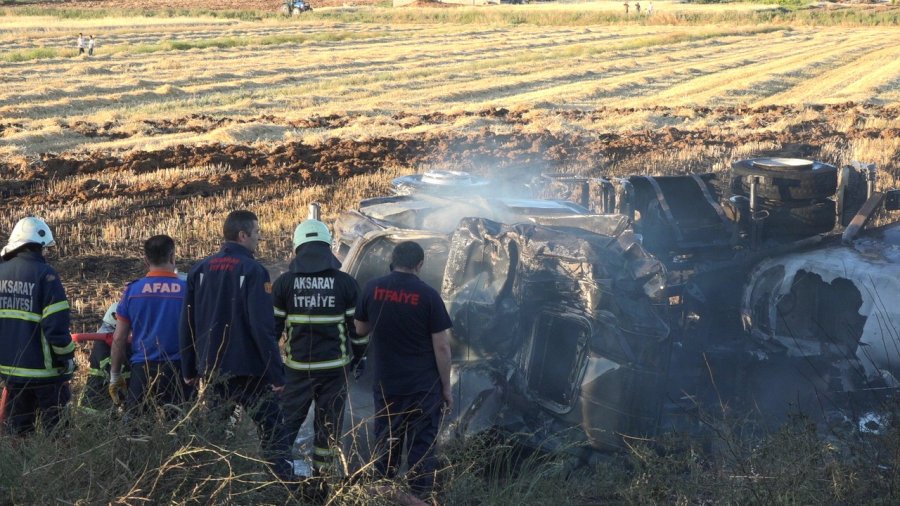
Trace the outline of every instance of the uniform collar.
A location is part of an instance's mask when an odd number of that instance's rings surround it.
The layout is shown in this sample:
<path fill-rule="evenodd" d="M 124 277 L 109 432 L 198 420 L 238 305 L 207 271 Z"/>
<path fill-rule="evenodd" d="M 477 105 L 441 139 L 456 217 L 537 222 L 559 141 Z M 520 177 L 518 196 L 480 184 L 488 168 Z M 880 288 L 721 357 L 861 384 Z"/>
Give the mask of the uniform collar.
<path fill-rule="evenodd" d="M 176 278 L 178 277 L 177 273 L 171 271 L 161 270 L 154 270 L 147 273 L 146 277 L 167 277 Z"/>
<path fill-rule="evenodd" d="M 227 241 L 222 244 L 221 248 L 221 252 L 237 254 L 247 256 L 254 258 L 253 253 L 247 248 L 236 242 L 232 241 Z"/>
<path fill-rule="evenodd" d="M 23 260 L 38 261 L 36 262 L 46 263 L 46 261 L 42 254 L 38 252 L 25 250 L 20 250 L 11 257 L 5 260 L 10 261 L 15 258 L 22 258 Z"/>

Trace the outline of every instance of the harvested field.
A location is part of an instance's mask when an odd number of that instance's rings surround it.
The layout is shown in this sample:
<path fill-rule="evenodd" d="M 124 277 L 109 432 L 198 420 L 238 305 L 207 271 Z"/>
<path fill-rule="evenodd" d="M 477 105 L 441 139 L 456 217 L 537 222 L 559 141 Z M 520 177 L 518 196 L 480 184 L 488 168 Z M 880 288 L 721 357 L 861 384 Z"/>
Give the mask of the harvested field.
<path fill-rule="evenodd" d="M 390 177 L 427 168 L 458 168 L 517 180 L 548 170 L 597 174 L 719 170 L 735 157 L 778 151 L 842 162 L 857 159 L 873 161 L 892 174 L 900 167 L 900 50 L 893 27 L 832 28 L 772 24 L 757 26 L 666 23 L 678 4 L 659 2 L 654 19 L 627 18 L 603 26 L 478 24 L 333 22 L 338 9 L 290 20 L 270 16 L 256 21 L 200 15 L 122 18 L 89 9 L 128 7 L 114 2 L 76 2 L 96 16 L 26 15 L 9 8 L 0 19 L 0 170 L 4 231 L 24 213 L 46 216 L 60 235 L 59 260 L 81 312 L 79 325 L 90 327 L 124 281 L 141 272 L 137 256 L 140 239 L 161 231 L 175 235 L 187 264 L 215 249 L 219 217 L 227 210 L 246 205 L 264 217 L 263 258 L 274 265 L 289 254 L 289 234 L 311 200 L 327 201 L 326 218 L 385 189 Z M 77 56 L 73 47 L 77 32 L 96 35 L 98 43 L 94 57 Z M 599 11 L 619 11 L 619 2 L 590 4 Z M 527 7 L 543 19 L 556 12 L 547 6 Z M 97 298 L 97 281 L 110 284 Z"/>
<path fill-rule="evenodd" d="M 44 217 L 53 228 L 59 246 L 48 250 L 73 303 L 74 331 L 92 331 L 127 282 L 144 274 L 140 244 L 152 234 L 173 235 L 182 271 L 218 248 L 224 214 L 238 208 L 251 209 L 261 217 L 260 258 L 276 276 L 288 264 L 293 227 L 306 216 L 308 203 L 320 201 L 326 222 L 365 198 L 387 193 L 392 178 L 429 169 L 458 169 L 520 184 L 545 171 L 604 176 L 724 171 L 734 159 L 771 154 L 821 159 L 838 165 L 858 160 L 879 164 L 882 187 L 896 186 L 900 171 L 900 8 L 889 5 L 802 4 L 797 0 L 760 4 L 655 2 L 653 15 L 625 13 L 621 1 L 449 8 L 424 2 L 395 10 L 380 0 L 310 0 L 315 11 L 290 19 L 279 16 L 280 1 L 98 0 L 47 2 L 9 0 L 0 7 L 0 237 L 4 241 L 14 222 L 29 213 Z M 860 428 L 858 441 L 821 440 L 814 426 L 801 418 L 761 445 L 727 405 L 718 413 L 696 415 L 717 434 L 696 453 L 695 442 L 634 440 L 629 455 L 602 456 L 589 471 L 555 455 L 518 466 L 519 450 L 489 436 L 449 451 L 443 504 L 543 504 L 564 501 L 573 504 L 623 503 L 832 504 L 896 503 L 897 430 L 879 441 Z M 0 495 L 13 503 L 174 502 L 284 504 L 295 494 L 260 471 L 252 427 L 235 425 L 236 438 L 221 445 L 205 440 L 221 423 L 170 428 L 158 423 L 142 438 L 119 420 L 79 419 L 70 437 L 11 441 L 0 468 Z M 374 497 L 364 484 L 343 483 L 332 504 L 389 504 L 391 494 Z M 74 43 L 79 32 L 97 37 L 94 56 L 79 55 Z"/>

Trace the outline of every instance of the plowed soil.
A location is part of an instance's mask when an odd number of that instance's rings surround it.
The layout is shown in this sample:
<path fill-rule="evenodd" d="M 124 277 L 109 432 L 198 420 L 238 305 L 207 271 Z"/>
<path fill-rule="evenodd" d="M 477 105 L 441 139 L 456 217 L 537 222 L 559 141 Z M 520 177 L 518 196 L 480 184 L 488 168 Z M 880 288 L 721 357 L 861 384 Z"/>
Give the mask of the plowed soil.
<path fill-rule="evenodd" d="M 611 159 L 626 165 L 674 151 L 688 151 L 703 146 L 716 146 L 728 150 L 742 146 L 772 144 L 780 146 L 777 151 L 785 156 L 818 157 L 823 146 L 840 147 L 864 139 L 897 139 L 900 135 L 899 128 L 837 127 L 860 105 L 851 103 L 822 106 L 768 106 L 753 108 L 694 108 L 691 115 L 705 117 L 724 126 L 715 130 L 692 130 L 669 127 L 624 134 L 571 135 L 548 132 L 496 133 L 496 128 L 484 128 L 477 133 L 408 135 L 403 138 L 375 138 L 362 141 L 333 138 L 315 146 L 299 142 L 265 145 L 220 144 L 180 145 L 156 151 L 135 151 L 120 155 L 97 151 L 74 154 L 42 154 L 38 160 L 0 162 L 0 170 L 10 178 L 0 182 L 0 194 L 8 198 L 0 208 L 46 202 L 47 196 L 28 192 L 35 182 L 98 173 L 123 172 L 139 174 L 167 168 L 206 166 L 223 166 L 231 169 L 228 177 L 201 181 L 182 181 L 173 186 L 117 187 L 116 194 L 124 197 L 156 193 L 160 199 L 194 193 L 208 194 L 285 179 L 308 185 L 326 183 L 356 175 L 373 173 L 385 166 L 415 167 L 440 163 L 460 169 L 478 171 L 480 167 L 528 169 L 577 166 L 582 173 L 601 174 Z M 266 122 L 300 128 L 339 128 L 351 118 L 333 115 L 292 122 L 269 116 L 253 119 L 217 118 L 201 114 L 184 118 L 144 123 L 158 134 L 190 131 L 198 133 L 232 123 Z M 510 127 L 528 124 L 529 111 L 494 109 L 454 114 L 405 115 L 394 117 L 408 124 L 453 122 L 463 115 L 490 118 Z M 606 109 L 590 111 L 562 111 L 555 113 L 562 118 L 580 120 L 635 113 L 634 109 Z M 97 125 L 80 122 L 69 127 L 86 135 L 119 138 L 127 134 L 116 133 L 114 124 Z M 784 129 L 764 129 L 787 116 L 797 115 L 807 108 L 822 113 L 822 119 L 801 122 Z M 900 108 L 865 106 L 866 114 L 893 121 L 900 115 Z M 99 185 L 86 185 L 79 194 L 58 196 L 59 201 L 100 196 L 106 190 Z M 900 153 L 893 153 L 890 166 L 881 168 L 890 172 L 900 166 Z M 665 108 L 652 109 L 661 118 L 676 112 Z M 743 126 L 725 124 L 739 117 Z M 697 160 L 694 168 L 702 169 L 703 160 Z"/>

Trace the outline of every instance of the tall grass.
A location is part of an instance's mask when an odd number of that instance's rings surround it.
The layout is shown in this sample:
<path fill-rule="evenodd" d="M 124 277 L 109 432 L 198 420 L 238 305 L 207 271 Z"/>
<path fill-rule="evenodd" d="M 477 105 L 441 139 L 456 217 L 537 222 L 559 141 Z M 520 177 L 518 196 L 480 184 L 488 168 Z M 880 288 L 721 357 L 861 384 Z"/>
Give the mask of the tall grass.
<path fill-rule="evenodd" d="M 64 48 L 42 47 L 29 49 L 17 50 L 4 53 L 0 53 L 0 61 L 15 63 L 28 61 L 67 57 L 72 57 L 77 55 L 77 50 Z"/>
<path fill-rule="evenodd" d="M 832 431 L 824 438 L 822 429 L 800 415 L 773 432 L 762 433 L 752 420 L 721 415 L 697 421 L 706 427 L 702 437 L 671 433 L 649 440 L 626 440 L 627 451 L 599 454 L 574 445 L 554 453 L 539 452 L 521 444 L 519 436 L 494 430 L 449 441 L 444 447 L 436 491 L 441 505 L 602 504 L 896 504 L 900 497 L 900 428 L 893 426 L 880 435 L 860 433 L 854 430 Z M 303 488 L 277 480 L 261 460 L 254 428 L 246 416 L 227 428 L 213 421 L 225 414 L 187 408 L 175 419 L 152 417 L 124 419 L 69 410 L 66 427 L 55 434 L 38 433 L 23 439 L 0 435 L 0 502 L 16 504 L 147 503 L 309 504 L 298 492 Z M 326 504 L 393 504 L 403 481 L 387 482 L 372 478 L 367 454 L 344 454 L 340 461 L 348 465 L 340 475 L 327 479 L 332 494 Z M 344 446 L 352 451 L 353 434 L 347 434 Z"/>

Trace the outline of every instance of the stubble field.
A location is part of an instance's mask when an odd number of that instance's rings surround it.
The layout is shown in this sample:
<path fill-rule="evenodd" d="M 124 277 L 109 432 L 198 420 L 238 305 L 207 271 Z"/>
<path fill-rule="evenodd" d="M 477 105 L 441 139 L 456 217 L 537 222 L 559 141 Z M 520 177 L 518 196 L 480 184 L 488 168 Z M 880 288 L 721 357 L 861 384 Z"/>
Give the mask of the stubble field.
<path fill-rule="evenodd" d="M 867 5 L 788 9 L 765 4 L 683 4 L 659 0 L 652 16 L 624 15 L 621 1 L 517 6 L 391 8 L 329 1 L 313 2 L 316 11 L 289 20 L 277 16 L 278 2 L 193 2 L 189 9 L 169 0 L 80 1 L 0 6 L 0 235 L 4 240 L 14 221 L 28 214 L 43 216 L 53 226 L 59 246 L 50 251 L 74 305 L 74 331 L 91 331 L 128 280 L 141 276 L 140 250 L 143 239 L 160 232 L 175 236 L 182 269 L 218 248 L 222 217 L 230 210 L 247 207 L 259 214 L 264 237 L 259 257 L 277 275 L 290 255 L 290 234 L 312 201 L 323 203 L 326 222 L 365 198 L 385 193 L 393 177 L 429 169 L 460 169 L 508 180 L 526 180 L 543 171 L 593 175 L 685 173 L 727 169 L 733 159 L 766 153 L 817 158 L 837 164 L 858 160 L 877 163 L 883 172 L 881 186 L 895 186 L 900 168 L 900 8 Z M 483 470 L 467 463 L 444 498 L 448 504 L 548 502 L 565 490 L 571 503 L 711 501 L 773 503 L 856 502 L 892 489 L 897 473 L 874 474 L 861 463 L 835 464 L 814 434 L 789 432 L 772 445 L 780 451 L 795 445 L 802 457 L 793 464 L 767 458 L 761 445 L 738 448 L 733 457 L 762 458 L 776 481 L 743 481 L 692 456 L 683 462 L 636 448 L 629 472 L 605 467 L 576 483 L 562 466 L 536 467 L 540 480 L 496 480 L 477 492 Z M 77 486 L 45 486 L 47 471 L 70 465 L 53 453 L 21 457 L 26 473 L 11 459 L 7 468 L 21 487 L 5 498 L 14 502 L 201 501 L 280 502 L 282 495 L 259 496 L 256 482 L 221 484 L 205 478 L 186 496 L 180 487 L 197 482 L 189 465 L 195 442 L 169 451 L 173 433 L 162 432 L 153 448 L 165 465 L 140 471 L 125 465 L 156 465 L 138 445 L 72 439 L 50 445 L 84 445 L 79 469 L 116 475 L 104 481 L 72 473 Z M 78 32 L 97 37 L 95 55 L 79 56 L 74 46 Z M 365 494 L 347 497 L 346 503 L 367 502 Z"/>

